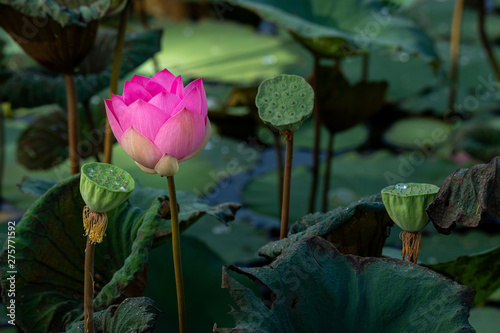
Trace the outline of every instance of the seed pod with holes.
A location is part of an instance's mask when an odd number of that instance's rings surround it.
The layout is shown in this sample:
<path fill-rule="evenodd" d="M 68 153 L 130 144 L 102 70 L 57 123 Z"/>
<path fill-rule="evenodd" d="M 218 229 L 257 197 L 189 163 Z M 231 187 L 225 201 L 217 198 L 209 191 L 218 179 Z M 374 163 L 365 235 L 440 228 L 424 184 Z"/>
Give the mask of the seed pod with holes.
<path fill-rule="evenodd" d="M 83 217 L 85 232 L 93 243 L 101 243 L 107 224 L 107 212 L 117 207 L 127 200 L 135 186 L 134 180 L 130 174 L 119 167 L 110 164 L 102 163 L 92 162 L 83 165 L 81 169 L 80 188 L 80 192 L 86 205 L 83 213 Z"/>
<path fill-rule="evenodd" d="M 402 257 L 403 261 L 407 257 L 409 261 L 416 263 L 422 237 L 420 231 L 426 226 L 429 221 L 426 211 L 427 206 L 434 200 L 440 188 L 431 184 L 408 183 L 406 184 L 401 183 L 399 184 L 386 187 L 381 191 L 383 202 L 388 213 L 391 218 L 403 231 L 400 235 L 403 244 L 402 249 Z"/>
<path fill-rule="evenodd" d="M 259 115 L 265 124 L 270 125 L 282 132 L 288 131 L 293 133 L 299 128 L 303 121 L 311 116 L 314 104 L 314 92 L 312 88 L 302 77 L 294 75 L 285 75 L 283 74 L 264 81 L 260 84 L 256 98 L 256 105 L 259 111 Z"/>
<path fill-rule="evenodd" d="M 400 184 L 388 186 L 381 190 L 382 199 L 388 213 L 391 218 L 402 230 L 415 232 L 419 231 L 425 227 L 429 221 L 429 219 L 425 210 L 430 203 L 434 200 L 439 190 L 439 187 L 431 184 L 408 183 L 404 184 Z"/>

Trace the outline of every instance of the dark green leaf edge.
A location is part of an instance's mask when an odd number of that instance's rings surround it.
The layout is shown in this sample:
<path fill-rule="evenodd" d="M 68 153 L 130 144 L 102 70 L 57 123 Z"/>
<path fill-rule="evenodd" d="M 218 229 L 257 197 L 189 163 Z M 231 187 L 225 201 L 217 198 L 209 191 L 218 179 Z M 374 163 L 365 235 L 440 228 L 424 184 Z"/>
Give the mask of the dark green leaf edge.
<path fill-rule="evenodd" d="M 269 243 L 259 249 L 259 255 L 269 258 L 275 258 L 280 255 L 283 251 L 302 239 L 307 236 L 323 236 L 334 231 L 341 226 L 360 213 L 370 211 L 374 212 L 385 213 L 388 223 L 388 227 L 393 225 L 387 213 L 380 194 L 369 196 L 353 203 L 346 207 L 339 207 L 327 213 L 319 212 L 307 215 L 295 222 L 290 228 L 287 238 Z M 342 219 L 334 220 L 338 215 Z"/>

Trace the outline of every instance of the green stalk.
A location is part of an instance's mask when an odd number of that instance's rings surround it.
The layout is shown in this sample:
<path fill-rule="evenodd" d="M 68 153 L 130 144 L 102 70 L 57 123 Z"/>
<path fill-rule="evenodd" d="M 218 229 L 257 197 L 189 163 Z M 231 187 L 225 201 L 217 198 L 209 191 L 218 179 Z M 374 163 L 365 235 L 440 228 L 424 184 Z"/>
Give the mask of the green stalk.
<path fill-rule="evenodd" d="M 485 30 L 485 0 L 480 0 L 478 4 L 479 8 L 479 17 L 478 15 L 479 23 L 479 28 L 480 38 L 488 57 L 488 59 L 494 71 L 497 78 L 497 86 L 500 91 L 500 67 L 495 57 Z"/>
<path fill-rule="evenodd" d="M 451 61 L 450 74 L 449 74 L 451 83 L 450 88 L 448 103 L 448 108 L 447 112 L 449 116 L 450 115 L 454 114 L 454 106 L 456 98 L 457 82 L 458 64 L 460 37 L 462 16 L 464 4 L 464 0 L 456 0 L 455 5 L 452 21 L 452 27 L 450 39 L 450 53 Z"/>
<path fill-rule="evenodd" d="M 127 3 L 127 4 L 120 14 L 120 18 L 117 36 L 117 40 L 114 53 L 111 76 L 110 83 L 110 99 L 113 94 L 117 94 L 119 77 L 120 77 L 120 72 L 122 53 L 129 9 L 131 2 L 130 0 Z M 108 121 L 106 121 L 105 137 L 104 146 L 104 163 L 111 163 L 112 155 L 112 150 L 113 134 L 110 126 Z"/>
<path fill-rule="evenodd" d="M 79 162 L 80 158 L 78 152 L 79 140 L 78 117 L 78 111 L 76 89 L 74 77 L 75 76 L 71 73 L 72 74 L 64 73 L 67 101 L 68 130 L 69 160 L 70 158 L 70 171 L 72 175 L 79 173 L 80 169 Z"/>
<path fill-rule="evenodd" d="M 167 176 L 168 184 L 171 217 L 172 231 L 172 237 L 173 257 L 175 274 L 178 308 L 179 330 L 180 333 L 186 333 L 186 322 L 185 301 L 183 281 L 181 256 L 180 241 L 180 234 L 178 214 L 177 203 L 174 179 L 173 176 Z"/>
<path fill-rule="evenodd" d="M 324 176 L 324 183 L 322 201 L 322 212 L 326 212 L 328 208 L 328 194 L 330 186 L 331 169 L 333 157 L 333 149 L 334 137 L 334 133 L 330 132 L 329 134 L 329 138 L 327 151 L 326 164 L 326 168 Z"/>
<path fill-rule="evenodd" d="M 285 165 L 283 187 L 283 195 L 281 217 L 281 222 L 280 239 L 286 238 L 288 233 L 289 211 L 290 202 L 291 182 L 292 167 L 293 155 L 293 132 L 286 132 L 286 148 Z"/>
<path fill-rule="evenodd" d="M 84 281 L 84 313 L 85 333 L 94 333 L 94 317 L 93 300 L 94 284 L 93 280 L 94 272 L 94 262 L 95 244 L 92 243 L 88 236 L 87 243 L 85 252 Z"/>
<path fill-rule="evenodd" d="M 309 201 L 308 213 L 313 213 L 315 209 L 317 186 L 318 186 L 319 158 L 320 132 L 320 127 L 318 93 L 318 86 L 319 64 L 319 58 L 316 56 L 314 56 L 314 64 L 312 86 L 315 93 L 314 100 L 314 108 L 313 112 L 314 124 L 314 138 L 313 155 L 312 172 L 313 176 Z"/>

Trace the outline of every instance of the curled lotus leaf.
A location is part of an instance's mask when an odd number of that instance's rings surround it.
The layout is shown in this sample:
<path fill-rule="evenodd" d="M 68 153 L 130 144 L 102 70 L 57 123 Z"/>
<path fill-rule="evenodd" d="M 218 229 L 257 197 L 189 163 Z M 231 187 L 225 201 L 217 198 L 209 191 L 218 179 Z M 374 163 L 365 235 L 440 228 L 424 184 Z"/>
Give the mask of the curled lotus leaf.
<path fill-rule="evenodd" d="M 469 227 L 476 227 L 486 220 L 488 216 L 495 218 L 500 218 L 500 157 L 495 157 L 487 164 L 478 164 L 470 168 L 460 168 L 449 174 L 442 183 L 436 198 L 426 209 L 427 213 L 437 230 L 444 234 L 448 234 L 455 228 L 457 223 Z"/>
<path fill-rule="evenodd" d="M 412 332 L 476 332 L 468 322 L 469 311 L 473 303 L 474 291 L 427 268 L 392 258 L 370 258 L 342 254 L 329 242 L 320 237 L 311 236 L 304 238 L 285 251 L 274 261 L 266 266 L 250 268 L 246 267 L 226 266 L 223 271 L 223 288 L 228 288 L 238 307 L 231 312 L 236 322 L 235 328 L 215 328 L 216 333 L 241 332 L 251 333 L 348 332 L 378 332 L 389 333 Z M 267 291 L 262 295 L 258 295 L 238 281 L 246 278 L 257 282 Z"/>

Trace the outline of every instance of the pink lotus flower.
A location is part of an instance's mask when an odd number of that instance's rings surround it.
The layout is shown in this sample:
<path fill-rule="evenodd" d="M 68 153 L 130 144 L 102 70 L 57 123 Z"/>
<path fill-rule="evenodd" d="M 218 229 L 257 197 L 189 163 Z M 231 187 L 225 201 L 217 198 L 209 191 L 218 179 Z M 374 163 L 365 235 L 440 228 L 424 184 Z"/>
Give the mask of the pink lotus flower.
<path fill-rule="evenodd" d="M 190 159 L 196 155 L 205 147 L 210 135 L 210 123 L 207 116 L 207 101 L 202 79 L 197 79 L 184 87 L 181 76 L 176 77 L 165 68 L 150 78 L 136 75 L 124 84 L 123 96 L 113 95 L 111 100 L 104 99 L 108 119 L 114 135 L 125 151 L 143 171 L 168 176 L 174 175 L 178 170 L 178 163 Z"/>

